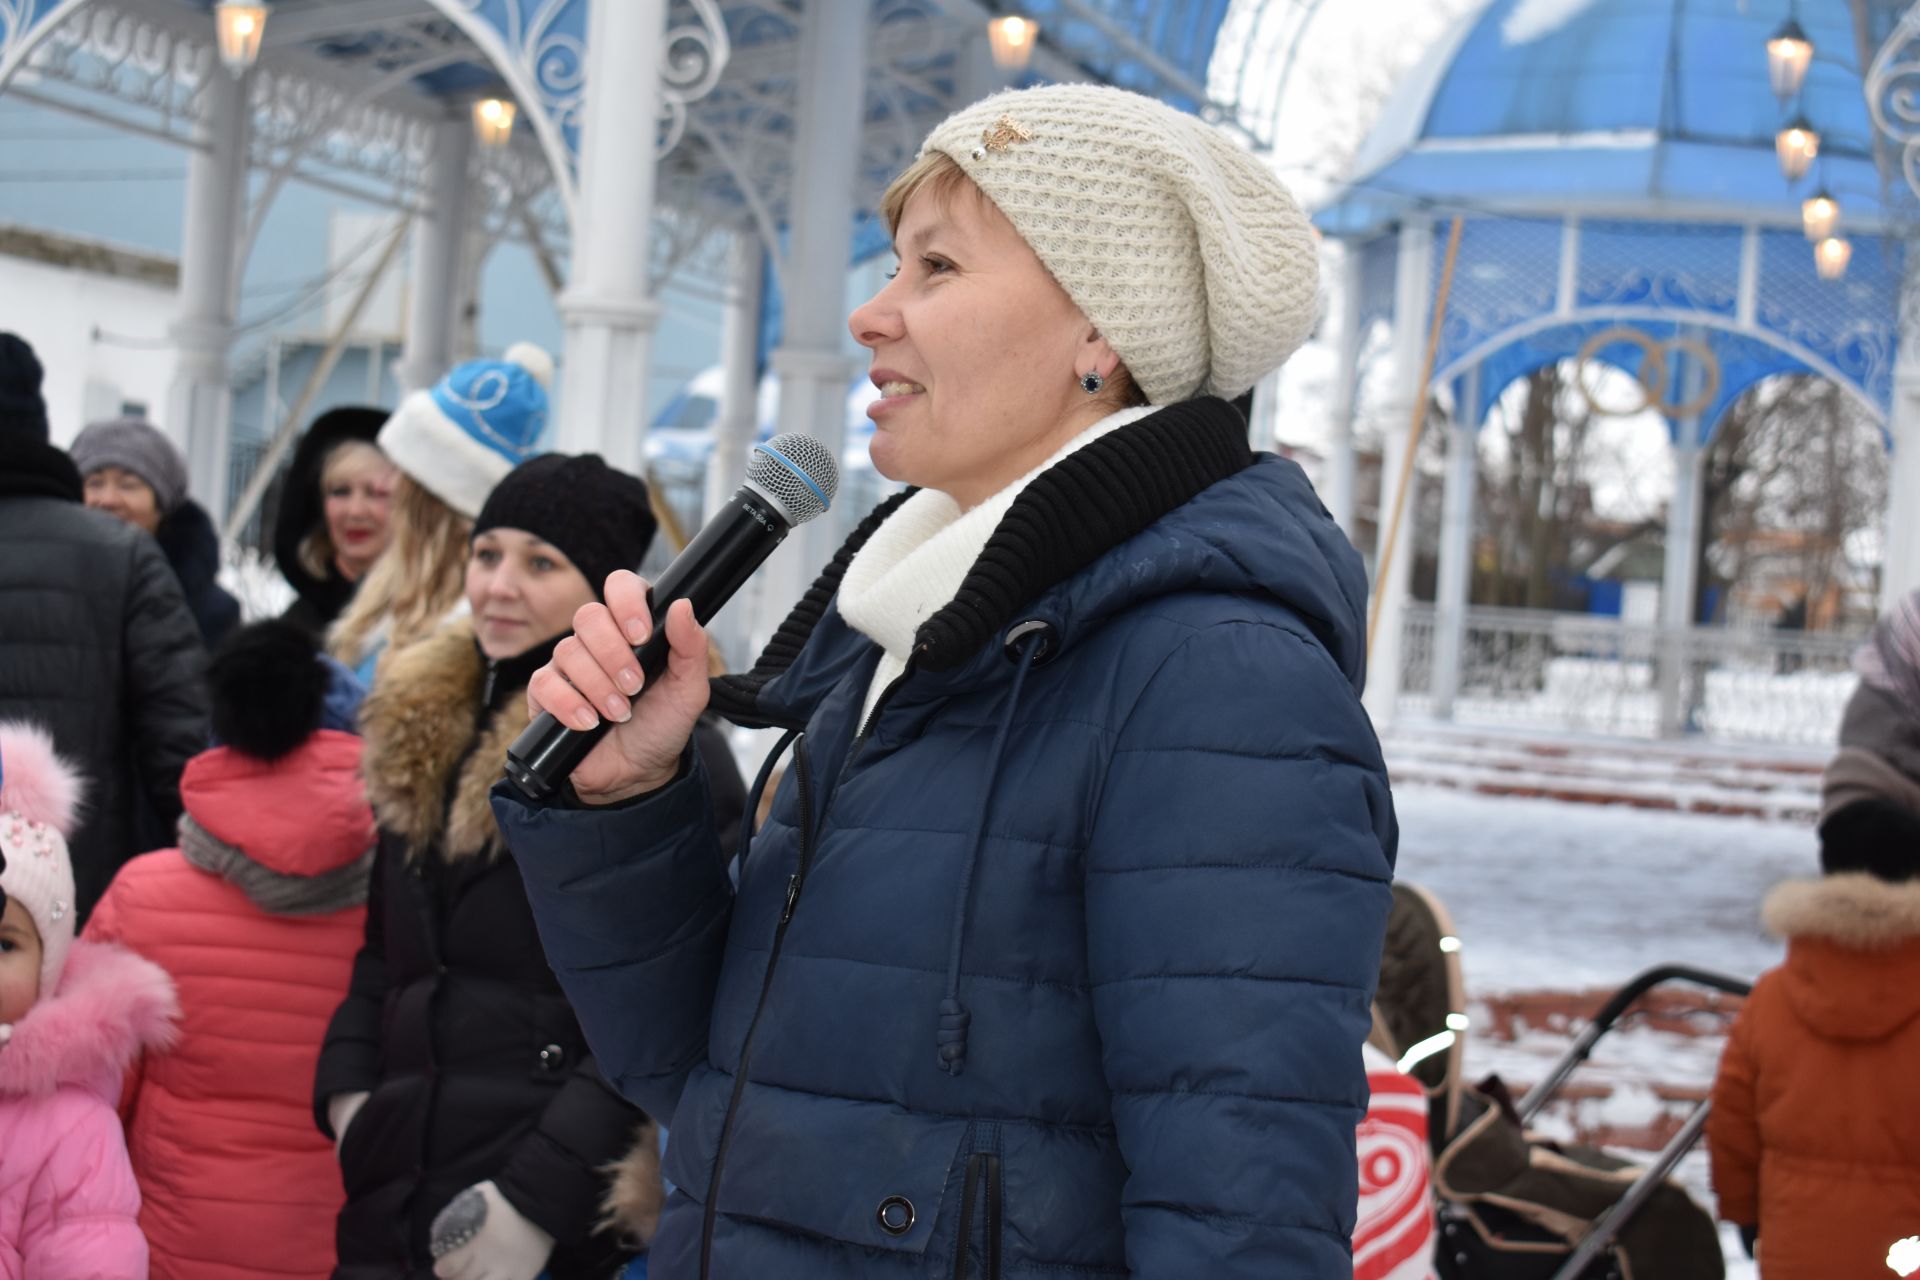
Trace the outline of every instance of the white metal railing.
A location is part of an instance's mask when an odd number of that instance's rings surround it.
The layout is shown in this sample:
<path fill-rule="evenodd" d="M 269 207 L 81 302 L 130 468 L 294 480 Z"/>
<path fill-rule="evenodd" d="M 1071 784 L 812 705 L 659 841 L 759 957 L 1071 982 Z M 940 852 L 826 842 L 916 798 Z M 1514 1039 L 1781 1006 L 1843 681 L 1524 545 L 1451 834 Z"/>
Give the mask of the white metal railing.
<path fill-rule="evenodd" d="M 1646 738 L 1692 734 L 1728 741 L 1831 744 L 1856 681 L 1850 661 L 1863 636 L 1696 626 L 1683 632 L 1596 616 L 1489 607 L 1469 609 L 1464 617 L 1456 675 L 1435 668 L 1448 646 L 1438 643 L 1439 617 L 1432 605 L 1410 603 L 1406 612 L 1399 711 L 1454 719 L 1458 723 L 1553 729 Z"/>

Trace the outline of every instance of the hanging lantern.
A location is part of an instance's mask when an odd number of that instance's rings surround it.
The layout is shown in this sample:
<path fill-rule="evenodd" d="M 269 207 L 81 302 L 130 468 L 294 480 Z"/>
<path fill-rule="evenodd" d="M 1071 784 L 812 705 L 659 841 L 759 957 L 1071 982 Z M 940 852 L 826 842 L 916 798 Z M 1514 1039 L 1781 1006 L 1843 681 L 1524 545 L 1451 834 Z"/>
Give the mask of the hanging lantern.
<path fill-rule="evenodd" d="M 1833 237 L 1840 213 L 1839 203 L 1823 188 L 1802 202 L 1803 229 L 1808 240 L 1818 243 Z"/>
<path fill-rule="evenodd" d="M 1820 241 L 1815 248 L 1816 266 L 1819 277 L 1824 280 L 1833 281 L 1843 278 L 1849 265 L 1853 250 L 1850 241 L 1844 238 L 1831 236 Z"/>
<path fill-rule="evenodd" d="M 1804 115 L 1798 115 L 1776 135 L 1776 151 L 1782 172 L 1789 181 L 1796 181 L 1806 175 L 1819 152 L 1820 136 Z"/>
<path fill-rule="evenodd" d="M 1028 66 L 1039 31 L 1037 22 L 1021 16 L 1006 16 L 989 20 L 988 30 L 992 59 L 997 66 L 1006 70 L 1021 70 Z"/>
<path fill-rule="evenodd" d="M 472 113 L 474 129 L 479 142 L 486 148 L 504 147 L 510 140 L 517 113 L 517 104 L 510 99 L 488 98 L 474 102 Z"/>
<path fill-rule="evenodd" d="M 238 75 L 250 68 L 257 59 L 270 6 L 260 0 L 219 0 L 214 9 L 218 50 L 222 61 L 231 73 Z"/>
<path fill-rule="evenodd" d="M 1797 22 L 1790 16 L 1766 42 L 1770 81 L 1774 94 L 1784 102 L 1799 93 L 1813 56 L 1813 44 Z"/>

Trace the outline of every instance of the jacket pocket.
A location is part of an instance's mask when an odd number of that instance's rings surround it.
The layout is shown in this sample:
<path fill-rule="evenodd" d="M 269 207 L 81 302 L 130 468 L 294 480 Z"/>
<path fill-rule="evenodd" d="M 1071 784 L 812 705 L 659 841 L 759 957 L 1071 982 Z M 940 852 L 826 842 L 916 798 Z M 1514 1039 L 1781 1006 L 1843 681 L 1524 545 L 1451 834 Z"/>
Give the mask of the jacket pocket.
<path fill-rule="evenodd" d="M 964 1119 L 913 1112 L 892 1105 L 838 1098 L 749 1084 L 742 1094 L 717 1192 L 718 1211 L 727 1217 L 894 1253 L 924 1255 L 939 1232 L 942 1207 L 958 1205 L 957 1163 L 970 1123 Z M 725 1091 L 716 1087 L 682 1099 L 669 1144 L 668 1172 L 682 1191 L 704 1203 L 724 1113 Z"/>

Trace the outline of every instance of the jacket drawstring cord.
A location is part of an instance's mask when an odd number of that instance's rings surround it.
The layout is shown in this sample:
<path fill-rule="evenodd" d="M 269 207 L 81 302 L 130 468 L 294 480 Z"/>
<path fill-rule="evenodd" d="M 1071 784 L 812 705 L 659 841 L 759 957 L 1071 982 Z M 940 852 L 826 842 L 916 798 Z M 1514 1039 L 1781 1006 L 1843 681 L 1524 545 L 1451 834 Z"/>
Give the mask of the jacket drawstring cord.
<path fill-rule="evenodd" d="M 959 998 L 963 941 L 971 906 L 972 885 L 986 829 L 994 786 L 1027 674 L 1044 644 L 1041 635 L 1027 636 L 1016 663 L 1015 674 L 992 747 L 985 784 L 962 873 L 950 931 L 946 996 L 940 1001 L 937 1040 L 940 1067 L 950 1075 L 959 1075 L 964 1068 L 971 1015 Z"/>

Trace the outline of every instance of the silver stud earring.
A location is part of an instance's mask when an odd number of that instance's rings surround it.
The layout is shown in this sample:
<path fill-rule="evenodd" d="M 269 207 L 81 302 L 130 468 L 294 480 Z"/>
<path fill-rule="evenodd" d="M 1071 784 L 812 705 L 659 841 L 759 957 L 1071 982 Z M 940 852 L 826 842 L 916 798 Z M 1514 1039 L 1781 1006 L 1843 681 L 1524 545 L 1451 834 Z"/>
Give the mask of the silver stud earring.
<path fill-rule="evenodd" d="M 1104 380 L 1097 371 L 1090 371 L 1080 377 L 1079 382 L 1080 387 L 1089 395 L 1098 395 L 1105 385 Z"/>

